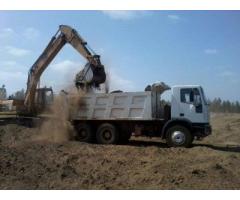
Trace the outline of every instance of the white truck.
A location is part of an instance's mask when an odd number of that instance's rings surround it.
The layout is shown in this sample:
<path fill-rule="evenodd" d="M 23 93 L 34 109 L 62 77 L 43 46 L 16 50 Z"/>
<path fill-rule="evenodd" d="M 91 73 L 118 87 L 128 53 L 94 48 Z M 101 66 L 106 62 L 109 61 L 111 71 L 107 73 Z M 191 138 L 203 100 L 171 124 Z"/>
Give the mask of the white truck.
<path fill-rule="evenodd" d="M 166 140 L 168 145 L 176 147 L 180 146 L 189 147 L 192 143 L 194 138 L 199 139 L 208 136 L 211 132 L 211 127 L 209 123 L 209 114 L 208 105 L 202 87 L 198 85 L 187 85 L 173 86 L 171 90 L 171 104 L 166 103 L 166 101 L 161 100 L 162 93 L 170 88 L 166 84 L 160 83 L 148 87 L 142 92 L 125 92 L 117 91 L 110 93 L 91 93 L 83 96 L 78 104 L 77 108 L 72 109 L 69 116 L 71 121 L 75 128 L 77 134 L 76 138 L 83 142 L 91 142 L 96 141 L 101 144 L 114 144 L 128 141 L 132 134 L 154 137 L 160 137 Z"/>

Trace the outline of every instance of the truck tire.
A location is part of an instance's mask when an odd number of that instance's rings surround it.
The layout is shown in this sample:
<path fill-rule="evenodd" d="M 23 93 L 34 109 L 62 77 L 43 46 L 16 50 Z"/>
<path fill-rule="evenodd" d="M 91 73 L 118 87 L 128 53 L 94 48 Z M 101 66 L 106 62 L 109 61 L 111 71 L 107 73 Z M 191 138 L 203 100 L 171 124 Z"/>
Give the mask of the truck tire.
<path fill-rule="evenodd" d="M 107 123 L 103 123 L 105 124 L 100 125 L 97 130 L 96 137 L 98 143 L 101 144 L 116 144 L 119 140 L 119 134 L 115 126 L 114 125 Z"/>
<path fill-rule="evenodd" d="M 166 141 L 169 147 L 190 147 L 193 141 L 193 137 L 189 130 L 186 127 L 178 125 L 176 125 L 169 128 L 166 133 Z"/>
<path fill-rule="evenodd" d="M 75 129 L 77 133 L 76 136 L 76 140 L 83 142 L 87 142 L 88 143 L 93 142 L 94 138 L 94 134 L 92 129 L 90 125 L 86 124 L 80 124 L 76 126 Z"/>

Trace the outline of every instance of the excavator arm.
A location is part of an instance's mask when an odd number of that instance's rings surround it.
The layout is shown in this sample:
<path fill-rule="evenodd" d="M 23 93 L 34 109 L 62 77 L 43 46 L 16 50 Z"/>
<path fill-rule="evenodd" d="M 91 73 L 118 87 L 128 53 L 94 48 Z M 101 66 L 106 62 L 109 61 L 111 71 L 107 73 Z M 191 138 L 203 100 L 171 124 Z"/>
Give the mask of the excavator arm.
<path fill-rule="evenodd" d="M 88 61 L 83 70 L 80 71 L 76 76 L 75 83 L 76 87 L 99 87 L 99 84 L 104 83 L 106 79 L 106 75 L 105 72 L 104 67 L 101 63 L 100 56 L 96 54 L 87 46 L 87 42 L 78 34 L 76 30 L 66 25 L 60 25 L 58 30 L 42 53 L 30 69 L 28 76 L 27 89 L 24 104 L 27 108 L 28 112 L 34 112 L 34 102 L 37 85 L 43 72 L 48 66 L 65 44 L 68 43 L 72 46 Z"/>

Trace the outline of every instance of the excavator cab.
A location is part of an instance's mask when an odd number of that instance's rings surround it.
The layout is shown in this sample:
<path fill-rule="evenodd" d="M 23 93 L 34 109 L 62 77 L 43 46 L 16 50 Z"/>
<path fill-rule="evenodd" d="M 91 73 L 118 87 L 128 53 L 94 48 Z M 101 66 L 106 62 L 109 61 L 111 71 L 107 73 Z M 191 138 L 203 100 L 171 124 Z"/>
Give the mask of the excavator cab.
<path fill-rule="evenodd" d="M 51 87 L 47 88 L 49 87 L 45 87 L 41 88 L 38 88 L 36 89 L 35 102 L 36 109 L 38 113 L 40 113 L 44 111 L 45 113 L 45 111 L 49 111 L 50 109 L 50 107 L 53 103 L 54 97 L 53 93 L 53 89 Z"/>

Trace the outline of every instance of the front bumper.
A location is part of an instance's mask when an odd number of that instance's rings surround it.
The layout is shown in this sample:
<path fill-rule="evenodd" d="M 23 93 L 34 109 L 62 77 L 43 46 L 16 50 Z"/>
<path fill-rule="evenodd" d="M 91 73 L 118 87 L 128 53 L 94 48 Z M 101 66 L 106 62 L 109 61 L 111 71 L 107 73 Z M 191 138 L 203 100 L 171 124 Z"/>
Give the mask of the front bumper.
<path fill-rule="evenodd" d="M 212 129 L 211 125 L 205 125 L 204 130 L 204 135 L 206 135 L 207 136 L 212 134 Z"/>

